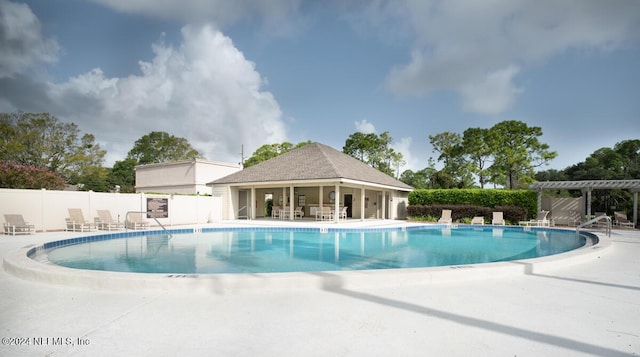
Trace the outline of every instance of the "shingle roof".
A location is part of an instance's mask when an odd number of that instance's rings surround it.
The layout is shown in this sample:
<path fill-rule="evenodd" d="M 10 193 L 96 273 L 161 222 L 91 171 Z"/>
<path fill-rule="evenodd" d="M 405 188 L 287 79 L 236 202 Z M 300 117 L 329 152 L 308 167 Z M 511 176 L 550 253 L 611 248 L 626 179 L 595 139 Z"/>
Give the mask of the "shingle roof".
<path fill-rule="evenodd" d="M 412 187 L 383 173 L 356 159 L 326 145 L 318 143 L 312 143 L 304 146 L 212 182 L 213 185 L 224 184 L 253 183 L 297 181 L 307 181 L 331 179 L 348 179 L 368 183 L 393 187 L 403 190 L 412 190 Z"/>

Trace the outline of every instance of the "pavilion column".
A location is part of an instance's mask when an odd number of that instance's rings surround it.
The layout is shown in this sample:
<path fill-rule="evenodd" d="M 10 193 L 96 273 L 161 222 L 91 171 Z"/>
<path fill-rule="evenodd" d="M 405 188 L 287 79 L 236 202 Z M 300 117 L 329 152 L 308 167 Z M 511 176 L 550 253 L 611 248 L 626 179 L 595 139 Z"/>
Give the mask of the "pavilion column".
<path fill-rule="evenodd" d="M 334 205 L 334 222 L 337 223 L 339 222 L 340 213 L 340 209 L 339 205 L 340 201 L 340 188 L 339 184 L 336 184 L 334 190 L 335 194 Z"/>
<path fill-rule="evenodd" d="M 381 212 L 381 216 L 384 221 L 386 218 L 386 191 L 383 190 L 382 193 Z"/>
<path fill-rule="evenodd" d="M 319 187 L 319 208 L 321 209 L 323 205 L 323 187 L 321 184 Z"/>
<path fill-rule="evenodd" d="M 361 216 L 360 218 L 362 222 L 363 221 L 365 220 L 365 187 L 363 186 L 362 185 L 361 190 L 360 210 Z"/>
<path fill-rule="evenodd" d="M 294 220 L 294 199 L 295 193 L 293 184 L 290 185 L 289 194 L 289 220 Z"/>
<path fill-rule="evenodd" d="M 280 208 L 284 209 L 287 205 L 286 187 L 282 187 L 282 207 Z"/>
<path fill-rule="evenodd" d="M 251 191 L 250 196 L 251 203 L 250 207 L 251 207 L 250 219 L 255 220 L 256 218 L 257 203 L 256 200 L 256 192 L 255 187 L 251 187 Z"/>

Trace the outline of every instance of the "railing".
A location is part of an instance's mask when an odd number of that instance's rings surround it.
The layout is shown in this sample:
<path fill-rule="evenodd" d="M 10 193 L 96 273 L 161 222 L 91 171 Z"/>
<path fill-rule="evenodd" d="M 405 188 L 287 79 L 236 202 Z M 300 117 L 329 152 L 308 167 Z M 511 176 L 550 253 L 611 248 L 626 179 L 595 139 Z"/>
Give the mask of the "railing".
<path fill-rule="evenodd" d="M 243 219 L 248 219 L 248 206 L 243 206 L 245 207 L 241 207 L 238 211 L 238 219 L 245 218 Z M 241 215 L 241 213 L 244 209 L 245 213 L 244 215 Z"/>
<path fill-rule="evenodd" d="M 164 226 L 164 225 L 161 224 L 156 217 L 150 217 L 153 218 L 158 225 L 163 229 L 169 238 L 172 238 L 172 236 Z M 128 218 L 130 213 L 136 213 L 143 214 L 147 214 L 147 212 L 132 211 L 128 211 L 125 216 L 125 230 L 126 228 L 126 222 L 130 222 Z"/>
<path fill-rule="evenodd" d="M 607 225 L 605 230 L 606 234 L 610 237 L 611 235 L 611 231 L 612 227 L 611 218 L 605 215 L 601 215 L 590 220 L 577 226 L 576 229 L 576 235 L 579 235 L 579 230 L 584 227 L 587 226 L 591 225 L 597 222 L 602 220 L 606 220 Z"/>

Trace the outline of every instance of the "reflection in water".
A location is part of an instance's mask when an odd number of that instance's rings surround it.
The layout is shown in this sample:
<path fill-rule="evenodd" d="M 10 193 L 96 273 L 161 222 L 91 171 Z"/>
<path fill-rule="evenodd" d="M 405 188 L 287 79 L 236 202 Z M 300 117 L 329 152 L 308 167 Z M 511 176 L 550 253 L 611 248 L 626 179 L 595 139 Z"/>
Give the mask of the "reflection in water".
<path fill-rule="evenodd" d="M 444 229 L 397 230 L 374 232 L 331 232 L 327 233 L 283 231 L 260 232 L 252 231 L 225 231 L 187 235 L 175 234 L 171 240 L 165 235 L 135 237 L 109 240 L 62 247 L 49 252 L 49 260 L 57 264 L 75 268 L 120 271 L 190 274 L 221 273 L 244 273 L 404 268 L 470 264 L 528 258 L 559 253 L 584 245 L 584 238 L 578 238 L 573 232 L 553 231 L 527 231 L 499 228 L 450 228 Z"/>

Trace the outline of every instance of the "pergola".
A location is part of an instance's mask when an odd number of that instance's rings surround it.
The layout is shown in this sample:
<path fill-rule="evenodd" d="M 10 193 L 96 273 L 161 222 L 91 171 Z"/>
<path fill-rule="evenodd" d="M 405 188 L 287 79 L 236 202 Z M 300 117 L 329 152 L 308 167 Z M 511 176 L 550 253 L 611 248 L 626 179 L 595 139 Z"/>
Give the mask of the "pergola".
<path fill-rule="evenodd" d="M 638 193 L 640 190 L 640 180 L 636 179 L 631 180 L 595 180 L 573 181 L 556 181 L 536 182 L 529 185 L 529 188 L 538 192 L 538 207 L 541 207 L 542 195 L 542 191 L 546 189 L 556 189 L 581 190 L 584 196 L 586 192 L 587 202 L 587 215 L 591 216 L 591 193 L 593 190 L 610 189 L 614 189 L 631 190 L 633 193 L 633 222 L 637 222 L 638 216 Z"/>

